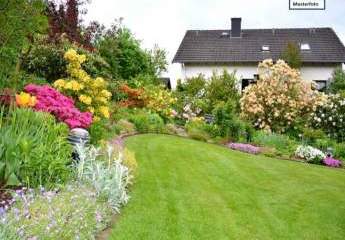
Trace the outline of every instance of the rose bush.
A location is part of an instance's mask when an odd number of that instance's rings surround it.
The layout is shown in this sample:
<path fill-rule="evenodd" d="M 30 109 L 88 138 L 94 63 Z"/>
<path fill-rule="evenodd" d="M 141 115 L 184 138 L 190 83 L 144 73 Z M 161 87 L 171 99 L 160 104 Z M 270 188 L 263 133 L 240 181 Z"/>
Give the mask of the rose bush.
<path fill-rule="evenodd" d="M 315 110 L 318 105 L 322 105 L 325 100 L 324 95 L 313 89 L 313 83 L 302 79 L 299 71 L 291 68 L 283 60 L 278 60 L 275 65 L 271 59 L 268 59 L 259 64 L 258 70 L 260 78 L 257 83 L 251 85 L 246 88 L 240 101 L 242 117 L 251 121 L 257 128 L 278 132 L 284 132 L 294 127 L 298 119 L 304 119 Z"/>

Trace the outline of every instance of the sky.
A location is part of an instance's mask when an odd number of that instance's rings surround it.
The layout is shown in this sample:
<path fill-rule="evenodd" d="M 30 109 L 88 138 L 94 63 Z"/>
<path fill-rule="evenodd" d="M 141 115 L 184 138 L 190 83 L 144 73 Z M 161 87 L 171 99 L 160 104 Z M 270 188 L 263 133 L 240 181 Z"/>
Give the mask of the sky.
<path fill-rule="evenodd" d="M 173 58 L 184 36 L 186 30 L 195 29 L 230 29 L 232 17 L 242 17 L 242 28 L 284 28 L 307 27 L 332 27 L 344 44 L 345 42 L 345 0 L 326 0 L 326 10 L 289 10 L 289 0 L 168 0 L 91 0 L 91 3 L 86 6 L 88 12 L 84 18 L 86 22 L 93 20 L 98 21 L 106 26 L 110 26 L 113 21 L 121 17 L 124 19 L 123 23 L 135 34 L 136 38 L 140 39 L 144 48 L 151 48 L 156 44 L 167 51 L 168 55 L 169 69 L 164 75 L 174 80 L 180 77 L 180 66 L 177 64 L 171 64 Z"/>

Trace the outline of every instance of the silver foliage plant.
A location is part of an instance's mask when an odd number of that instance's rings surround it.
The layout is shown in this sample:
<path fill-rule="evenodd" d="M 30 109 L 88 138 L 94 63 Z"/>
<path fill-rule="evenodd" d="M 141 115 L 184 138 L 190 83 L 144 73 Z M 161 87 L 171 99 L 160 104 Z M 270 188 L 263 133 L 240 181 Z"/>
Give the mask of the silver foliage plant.
<path fill-rule="evenodd" d="M 76 145 L 76 150 L 79 156 L 79 160 L 74 164 L 76 164 L 75 168 L 77 180 L 81 182 L 84 182 L 90 185 L 95 189 L 97 196 L 107 201 L 114 211 L 119 212 L 121 206 L 126 204 L 128 202 L 129 198 L 127 191 L 128 187 L 131 183 L 132 176 L 128 168 L 122 164 L 124 155 L 121 150 L 117 153 L 112 145 L 108 144 L 106 154 L 101 154 L 100 149 L 93 146 L 86 146 L 83 144 Z"/>

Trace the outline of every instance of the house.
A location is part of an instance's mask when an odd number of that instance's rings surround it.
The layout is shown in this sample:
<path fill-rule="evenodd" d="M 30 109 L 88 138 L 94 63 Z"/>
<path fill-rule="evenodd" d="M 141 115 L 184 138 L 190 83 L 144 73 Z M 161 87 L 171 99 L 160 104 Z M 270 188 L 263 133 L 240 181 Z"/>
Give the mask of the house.
<path fill-rule="evenodd" d="M 242 89 L 257 78 L 257 66 L 260 61 L 270 58 L 275 61 L 281 58 L 282 53 L 284 52 L 288 43 L 293 42 L 299 45 L 302 61 L 301 74 L 303 79 L 316 81 L 320 89 L 324 88 L 330 79 L 334 68 L 341 67 L 345 60 L 345 48 L 333 29 L 329 28 L 306 28 L 262 29 L 241 29 L 241 18 L 231 18 L 231 30 L 188 30 L 185 35 L 179 48 L 173 60 L 173 63 L 180 63 L 182 70 L 182 78 L 186 79 L 201 73 L 208 77 L 215 71 L 219 72 L 225 69 L 230 72 L 236 70 L 237 77 L 241 80 L 240 84 Z"/>

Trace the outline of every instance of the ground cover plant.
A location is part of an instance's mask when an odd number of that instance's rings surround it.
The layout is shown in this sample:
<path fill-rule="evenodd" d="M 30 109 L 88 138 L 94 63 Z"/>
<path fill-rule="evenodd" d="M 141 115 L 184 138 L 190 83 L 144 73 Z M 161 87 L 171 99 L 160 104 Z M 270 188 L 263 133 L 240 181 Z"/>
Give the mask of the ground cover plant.
<path fill-rule="evenodd" d="M 131 137 L 126 140 L 127 147 L 136 153 L 139 174 L 136 183 L 133 187 L 129 204 L 123 209 L 121 218 L 114 227 L 110 238 L 115 240 L 128 239 L 268 239 L 343 239 L 344 233 L 344 198 L 345 176 L 342 169 L 331 169 L 315 165 L 309 165 L 297 162 L 279 160 L 258 155 L 252 155 L 197 141 L 170 136 L 155 135 L 151 134 Z"/>

